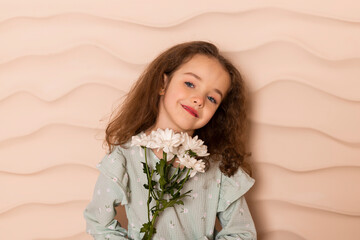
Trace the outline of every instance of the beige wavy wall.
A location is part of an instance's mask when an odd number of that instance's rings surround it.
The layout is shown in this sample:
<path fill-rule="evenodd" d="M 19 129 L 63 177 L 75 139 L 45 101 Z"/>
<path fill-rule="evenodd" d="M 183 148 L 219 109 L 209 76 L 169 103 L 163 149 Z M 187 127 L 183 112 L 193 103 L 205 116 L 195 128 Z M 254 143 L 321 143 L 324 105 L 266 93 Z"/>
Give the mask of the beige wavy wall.
<path fill-rule="evenodd" d="M 360 13 L 360 3 L 355 0 L 330 1 L 326 0 L 303 1 L 299 0 L 179 1 L 63 0 L 50 1 L 44 0 L 0 0 L 0 239 L 42 240 L 46 239 L 67 240 L 91 239 L 84 233 L 85 225 L 82 212 L 89 200 L 98 174 L 94 167 L 106 153 L 101 145 L 107 117 L 141 72 L 145 65 L 161 51 L 177 43 L 190 40 L 208 40 L 218 45 L 236 64 L 243 73 L 251 94 L 251 149 L 253 156 L 256 185 L 247 196 L 258 231 L 260 240 L 317 240 L 360 239 Z"/>

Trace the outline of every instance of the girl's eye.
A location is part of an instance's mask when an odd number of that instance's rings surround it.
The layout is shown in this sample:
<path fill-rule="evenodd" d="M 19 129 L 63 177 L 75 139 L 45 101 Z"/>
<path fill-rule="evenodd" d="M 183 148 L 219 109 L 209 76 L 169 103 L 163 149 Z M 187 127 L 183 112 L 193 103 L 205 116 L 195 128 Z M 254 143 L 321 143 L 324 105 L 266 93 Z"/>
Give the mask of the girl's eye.
<path fill-rule="evenodd" d="M 212 103 L 216 104 L 217 102 L 214 98 L 209 96 L 208 98 Z"/>
<path fill-rule="evenodd" d="M 190 82 L 185 82 L 185 84 L 188 88 L 189 87 L 193 88 L 194 86 L 194 84 Z"/>

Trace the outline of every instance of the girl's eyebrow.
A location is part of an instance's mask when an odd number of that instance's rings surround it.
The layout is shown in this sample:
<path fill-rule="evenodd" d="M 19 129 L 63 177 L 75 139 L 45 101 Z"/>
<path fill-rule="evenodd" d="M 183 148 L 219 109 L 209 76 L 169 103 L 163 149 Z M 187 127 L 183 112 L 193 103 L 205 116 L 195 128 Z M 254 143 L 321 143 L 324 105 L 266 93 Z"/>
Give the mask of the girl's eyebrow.
<path fill-rule="evenodd" d="M 191 72 L 187 72 L 183 74 L 185 74 L 190 75 L 201 81 L 203 80 L 197 75 Z M 215 88 L 214 91 L 218 93 L 221 97 L 222 100 L 223 96 L 222 92 L 218 89 Z"/>

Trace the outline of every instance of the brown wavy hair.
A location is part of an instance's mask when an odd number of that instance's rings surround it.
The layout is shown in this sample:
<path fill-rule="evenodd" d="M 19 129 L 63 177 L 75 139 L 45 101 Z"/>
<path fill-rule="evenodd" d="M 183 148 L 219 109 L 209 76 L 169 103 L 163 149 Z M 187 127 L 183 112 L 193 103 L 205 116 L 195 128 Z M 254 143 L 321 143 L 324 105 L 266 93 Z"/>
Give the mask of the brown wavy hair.
<path fill-rule="evenodd" d="M 110 153 L 115 145 L 122 145 L 129 141 L 133 135 L 135 135 L 152 127 L 155 123 L 159 110 L 159 101 L 160 99 L 159 90 L 164 87 L 163 75 L 166 74 L 170 82 L 175 71 L 195 55 L 200 54 L 217 59 L 219 62 L 229 74 L 231 81 L 231 85 L 228 92 L 210 121 L 203 127 L 194 131 L 194 136 L 197 135 L 208 147 L 209 152 L 213 161 L 220 161 L 219 168 L 226 176 L 232 176 L 240 167 L 251 175 L 251 167 L 245 159 L 252 154 L 246 152 L 246 132 L 248 124 L 247 119 L 247 114 L 246 93 L 243 81 L 239 72 L 231 62 L 221 55 L 217 47 L 209 42 L 199 41 L 192 41 L 179 44 L 172 47 L 162 53 L 154 60 L 150 63 L 128 93 L 126 98 L 110 121 L 106 129 L 106 140 Z M 209 165 L 209 158 L 207 162 Z"/>

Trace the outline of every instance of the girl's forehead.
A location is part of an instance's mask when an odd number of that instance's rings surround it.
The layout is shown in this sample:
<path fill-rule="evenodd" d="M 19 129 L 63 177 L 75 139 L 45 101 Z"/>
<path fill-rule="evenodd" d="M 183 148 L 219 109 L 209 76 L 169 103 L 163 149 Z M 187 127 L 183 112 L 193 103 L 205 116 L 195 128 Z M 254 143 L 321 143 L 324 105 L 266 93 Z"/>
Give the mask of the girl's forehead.
<path fill-rule="evenodd" d="M 213 85 L 216 89 L 220 89 L 224 96 L 230 86 L 230 76 L 228 72 L 224 68 L 216 58 L 198 54 L 185 63 L 179 68 L 177 72 L 182 76 L 192 77 L 198 80 L 207 84 Z"/>
<path fill-rule="evenodd" d="M 219 61 L 219 60 L 214 57 L 212 57 L 204 55 L 196 54 L 198 55 L 195 55 L 189 60 L 184 63 L 179 67 L 177 71 L 185 72 L 190 70 L 194 71 L 198 71 L 199 74 L 212 74 L 216 73 L 220 74 L 224 74 L 228 75 L 227 71 L 222 65 Z"/>
<path fill-rule="evenodd" d="M 201 54 L 196 54 L 182 64 L 182 66 L 190 65 L 194 65 L 208 63 L 216 63 L 220 65 L 221 65 L 218 60 L 214 57 Z"/>

